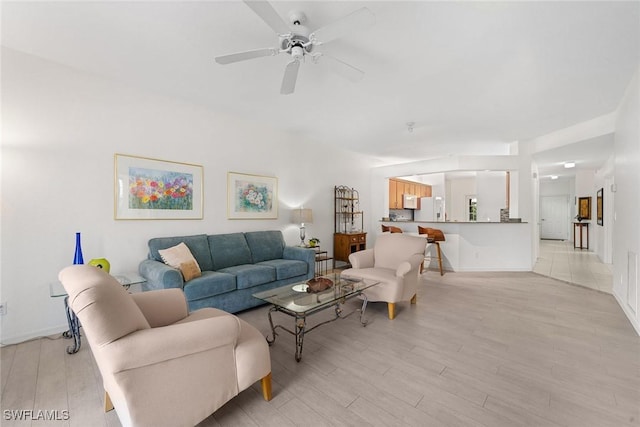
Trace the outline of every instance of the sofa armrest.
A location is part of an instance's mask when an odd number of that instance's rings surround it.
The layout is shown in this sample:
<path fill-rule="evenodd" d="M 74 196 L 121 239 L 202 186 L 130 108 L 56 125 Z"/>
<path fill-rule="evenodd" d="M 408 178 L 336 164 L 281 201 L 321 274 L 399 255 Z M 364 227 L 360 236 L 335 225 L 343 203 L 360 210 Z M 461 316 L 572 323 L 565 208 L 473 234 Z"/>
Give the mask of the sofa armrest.
<path fill-rule="evenodd" d="M 300 247 L 290 246 L 285 246 L 283 253 L 283 259 L 296 260 L 304 261 L 308 264 L 307 279 L 312 279 L 315 275 L 315 252 L 313 249 Z"/>
<path fill-rule="evenodd" d="M 349 261 L 353 269 L 371 268 L 374 267 L 374 249 L 367 249 L 352 253 L 349 256 Z"/>
<path fill-rule="evenodd" d="M 187 303 L 183 291 L 173 288 L 131 294 L 134 301 L 140 309 L 152 328 L 166 326 L 174 323 L 187 317 L 188 313 Z"/>
<path fill-rule="evenodd" d="M 234 350 L 240 331 L 240 323 L 237 317 L 230 315 L 201 319 L 196 321 L 175 324 L 164 327 L 144 329 L 127 335 L 100 348 L 98 356 L 111 374 L 156 364 L 166 361 L 209 350 L 227 346 L 229 350 L 229 360 L 234 360 Z M 236 367 L 223 367 L 230 369 Z"/>
<path fill-rule="evenodd" d="M 151 290 L 171 288 L 177 288 L 182 289 L 184 286 L 184 282 L 183 277 L 180 271 L 163 263 L 149 259 L 145 259 L 139 265 L 139 274 L 146 279 L 146 283 L 142 285 L 144 290 Z"/>

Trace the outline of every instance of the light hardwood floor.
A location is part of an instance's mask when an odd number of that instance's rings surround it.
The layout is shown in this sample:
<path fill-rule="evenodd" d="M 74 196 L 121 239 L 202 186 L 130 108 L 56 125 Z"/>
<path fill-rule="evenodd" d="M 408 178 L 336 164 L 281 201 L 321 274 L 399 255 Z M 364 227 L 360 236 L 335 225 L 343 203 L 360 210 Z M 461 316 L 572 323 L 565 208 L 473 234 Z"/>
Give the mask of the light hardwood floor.
<path fill-rule="evenodd" d="M 424 426 L 640 426 L 640 340 L 611 295 L 530 273 L 446 273 L 443 277 L 431 270 L 421 276 L 417 305 L 399 304 L 396 320 L 388 321 L 385 304 L 371 304 L 368 309 L 369 326 L 361 327 L 356 315 L 317 328 L 306 337 L 302 361 L 295 363 L 293 337 L 282 333 L 271 348 L 274 398 L 270 403 L 262 400 L 259 383 L 236 397 L 203 422 L 200 426 L 320 426 L 327 425 Z M 21 423 L 1 420 L 2 426 L 19 425 L 120 426 L 116 412 L 103 413 L 100 375 L 86 344 L 77 355 L 65 354 L 66 339 L 42 339 L 1 348 L 1 409 L 69 410 L 69 421 Z M 265 333 L 269 332 L 265 306 L 239 315 Z"/>

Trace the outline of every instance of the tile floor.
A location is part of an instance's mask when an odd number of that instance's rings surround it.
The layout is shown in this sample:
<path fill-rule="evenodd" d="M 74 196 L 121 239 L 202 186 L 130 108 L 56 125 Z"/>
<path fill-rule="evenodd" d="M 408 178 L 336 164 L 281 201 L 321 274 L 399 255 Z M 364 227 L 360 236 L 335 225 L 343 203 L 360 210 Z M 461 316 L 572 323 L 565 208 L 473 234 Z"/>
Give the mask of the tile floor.
<path fill-rule="evenodd" d="M 537 273 L 571 283 L 612 294 L 612 265 L 602 263 L 594 252 L 585 250 L 574 249 L 572 241 L 541 240 L 539 257 L 533 271 Z"/>

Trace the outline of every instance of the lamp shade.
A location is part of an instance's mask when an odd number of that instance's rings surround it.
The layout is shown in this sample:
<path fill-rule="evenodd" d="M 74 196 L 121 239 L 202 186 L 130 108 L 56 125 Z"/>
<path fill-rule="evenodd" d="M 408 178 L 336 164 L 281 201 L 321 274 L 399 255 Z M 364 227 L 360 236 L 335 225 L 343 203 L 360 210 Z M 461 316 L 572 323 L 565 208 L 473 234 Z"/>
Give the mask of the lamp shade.
<path fill-rule="evenodd" d="M 292 223 L 298 223 L 302 224 L 307 223 L 313 223 L 312 209 L 300 208 L 292 211 Z"/>

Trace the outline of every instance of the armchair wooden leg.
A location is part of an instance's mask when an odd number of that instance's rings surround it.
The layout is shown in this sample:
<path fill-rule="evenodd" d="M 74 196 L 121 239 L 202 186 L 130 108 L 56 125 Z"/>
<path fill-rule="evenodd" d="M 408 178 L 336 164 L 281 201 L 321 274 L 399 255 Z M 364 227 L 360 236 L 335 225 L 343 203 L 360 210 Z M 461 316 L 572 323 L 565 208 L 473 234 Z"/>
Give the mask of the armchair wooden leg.
<path fill-rule="evenodd" d="M 416 304 L 417 300 L 417 294 L 413 294 L 415 295 L 411 298 L 410 303 L 412 304 Z"/>
<path fill-rule="evenodd" d="M 395 303 L 388 303 L 388 316 L 390 320 L 393 320 L 395 317 Z"/>
<path fill-rule="evenodd" d="M 270 401 L 272 398 L 272 376 L 271 371 L 270 373 L 261 379 L 261 381 L 263 397 L 266 401 Z"/>
<path fill-rule="evenodd" d="M 109 393 L 105 391 L 104 396 L 104 412 L 108 412 L 114 409 L 114 407 L 108 394 Z"/>

